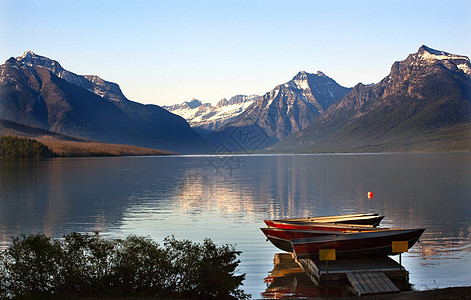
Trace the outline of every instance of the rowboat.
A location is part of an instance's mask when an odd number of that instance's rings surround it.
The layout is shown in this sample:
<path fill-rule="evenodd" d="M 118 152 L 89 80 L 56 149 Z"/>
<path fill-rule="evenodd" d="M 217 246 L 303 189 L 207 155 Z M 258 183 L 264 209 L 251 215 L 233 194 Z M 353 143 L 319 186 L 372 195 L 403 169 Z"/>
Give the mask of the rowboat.
<path fill-rule="evenodd" d="M 319 258 L 319 249 L 336 249 L 336 258 L 360 257 L 383 256 L 398 254 L 392 252 L 392 241 L 406 241 L 409 250 L 421 236 L 425 229 L 389 229 L 387 230 L 380 230 L 346 234 L 326 235 L 322 236 L 294 239 L 291 240 L 293 251 L 298 259 L 307 258 L 315 259 Z"/>
<path fill-rule="evenodd" d="M 301 218 L 291 218 L 281 219 L 279 220 L 290 221 L 305 221 L 307 220 L 323 222 L 337 222 L 343 220 L 355 219 L 374 216 L 378 216 L 380 214 L 376 213 L 363 213 L 359 214 L 346 214 L 342 215 L 324 216 L 309 217 Z"/>
<path fill-rule="evenodd" d="M 306 226 L 312 223 L 325 223 L 344 224 L 367 225 L 374 226 L 378 226 L 381 220 L 385 217 L 375 213 L 370 213 L 368 214 L 355 214 L 343 215 L 331 216 L 315 217 L 297 218 L 293 218 L 273 220 L 264 220 L 265 224 L 269 227 L 286 228 L 286 224 L 294 224 Z"/>
<path fill-rule="evenodd" d="M 301 221 L 291 222 L 271 221 L 265 222 L 268 226 L 268 228 L 292 229 L 301 230 L 320 230 L 335 231 L 358 230 L 363 230 L 367 231 L 377 229 L 372 225 L 350 224 L 324 223 L 316 222 L 303 222 Z"/>
<path fill-rule="evenodd" d="M 344 226 L 328 225 L 331 226 L 335 226 L 335 231 L 333 227 L 328 227 L 332 230 L 324 229 L 326 230 L 318 230 L 292 229 L 270 228 L 260 228 L 270 242 L 276 247 L 281 250 L 289 252 L 293 252 L 291 240 L 296 239 L 303 238 L 316 237 L 328 235 L 348 234 L 374 230 L 388 230 L 384 228 L 379 228 L 365 227 L 367 228 L 348 226 L 349 227 Z"/>

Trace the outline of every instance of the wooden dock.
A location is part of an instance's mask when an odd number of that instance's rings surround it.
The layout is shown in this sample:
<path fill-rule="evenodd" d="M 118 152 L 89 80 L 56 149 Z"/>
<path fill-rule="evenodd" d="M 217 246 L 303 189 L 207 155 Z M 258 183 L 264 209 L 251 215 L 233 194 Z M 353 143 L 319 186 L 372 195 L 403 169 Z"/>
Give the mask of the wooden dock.
<path fill-rule="evenodd" d="M 409 273 L 398 263 L 389 257 L 373 257 L 370 258 L 340 259 L 342 260 L 329 261 L 327 266 L 325 261 L 306 259 L 296 259 L 296 261 L 313 282 L 319 286 L 326 286 L 343 284 L 347 284 L 350 291 L 358 295 L 370 294 L 391 293 L 407 289 L 409 285 Z"/>
<path fill-rule="evenodd" d="M 380 271 L 369 272 L 363 271 L 365 272 L 347 272 L 346 275 L 352 287 L 352 291 L 359 296 L 366 294 L 377 294 L 390 293 L 401 292 L 394 284 L 386 275 L 384 272 Z"/>

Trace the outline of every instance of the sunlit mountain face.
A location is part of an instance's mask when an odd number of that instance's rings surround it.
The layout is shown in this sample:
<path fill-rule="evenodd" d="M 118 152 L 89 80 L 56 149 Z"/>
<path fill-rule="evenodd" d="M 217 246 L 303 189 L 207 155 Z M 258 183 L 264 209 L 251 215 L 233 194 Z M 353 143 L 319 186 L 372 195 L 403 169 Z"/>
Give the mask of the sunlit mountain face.
<path fill-rule="evenodd" d="M 181 153 L 199 153 L 208 151 L 207 144 L 197 133 L 193 131 L 185 120 L 156 105 L 145 105 L 128 100 L 124 95 L 117 84 L 106 81 L 95 75 L 78 75 L 65 69 L 56 61 L 27 50 L 24 55 L 16 58 L 11 58 L 0 66 L 0 118 L 70 136 L 86 138 L 108 143 L 125 144 L 168 150 Z"/>
<path fill-rule="evenodd" d="M 314 121 L 304 130 L 284 140 L 272 148 L 273 151 L 322 152 L 359 152 L 456 151 L 469 151 L 471 147 L 471 69 L 469 57 L 452 54 L 422 46 L 417 52 L 409 55 L 405 60 L 396 62 L 392 65 L 390 74 L 378 83 L 371 85 L 358 84 L 342 99 L 328 108 L 322 116 Z"/>

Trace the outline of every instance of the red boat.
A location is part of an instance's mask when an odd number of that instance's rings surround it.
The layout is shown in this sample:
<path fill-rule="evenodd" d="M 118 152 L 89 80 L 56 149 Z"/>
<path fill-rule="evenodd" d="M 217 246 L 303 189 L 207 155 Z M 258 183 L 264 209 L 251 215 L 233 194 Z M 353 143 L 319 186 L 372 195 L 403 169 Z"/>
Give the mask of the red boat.
<path fill-rule="evenodd" d="M 264 220 L 266 224 L 267 224 L 269 228 L 292 229 L 301 230 L 320 230 L 335 231 L 358 230 L 362 230 L 366 231 L 371 230 L 376 230 L 376 228 L 371 225 L 349 224 L 326 223 L 312 222 L 283 222 L 274 220 L 272 221 Z"/>
<path fill-rule="evenodd" d="M 296 218 L 290 219 L 268 220 L 264 220 L 264 221 L 268 227 L 272 227 L 290 229 L 309 229 L 307 228 L 301 228 L 297 226 L 308 226 L 313 223 L 322 223 L 345 224 L 365 225 L 370 226 L 378 226 L 381 221 L 384 217 L 374 213 L 368 214 L 354 214 L 346 215 L 330 216 L 318 217 Z M 293 228 L 289 228 L 290 224 L 297 227 Z"/>
<path fill-rule="evenodd" d="M 291 240 L 292 247 L 297 258 L 304 258 L 319 259 L 319 249 L 336 249 L 336 258 L 378 256 L 386 256 L 398 253 L 392 253 L 392 241 L 408 241 L 408 248 L 411 248 L 426 229 L 390 229 L 388 230 L 380 230 L 365 232 L 322 236 L 296 239 Z"/>
<path fill-rule="evenodd" d="M 316 237 L 328 235 L 348 234 L 374 230 L 388 230 L 385 228 L 375 228 L 369 227 L 365 228 L 338 226 L 334 227 L 329 227 L 333 230 L 306 230 L 273 228 L 260 228 L 270 242 L 275 246 L 281 250 L 289 252 L 293 252 L 291 240 L 296 239 L 303 238 Z M 335 229 L 341 229 L 343 230 L 334 230 Z"/>

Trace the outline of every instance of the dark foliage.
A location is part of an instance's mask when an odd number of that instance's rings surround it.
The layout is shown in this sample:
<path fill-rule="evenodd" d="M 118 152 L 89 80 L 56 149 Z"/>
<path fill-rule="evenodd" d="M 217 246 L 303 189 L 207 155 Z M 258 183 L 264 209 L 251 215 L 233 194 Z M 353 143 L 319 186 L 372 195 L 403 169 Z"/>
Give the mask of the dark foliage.
<path fill-rule="evenodd" d="M 16 137 L 12 136 L 0 136 L 0 157 L 17 158 L 43 158 L 52 157 L 53 153 L 47 146 L 33 139 Z"/>
<path fill-rule="evenodd" d="M 102 239 L 98 234 L 93 235 L 70 233 L 60 240 L 56 240 L 41 234 L 13 238 L 12 246 L 0 253 L 0 299 L 76 298 L 92 296 L 114 297 L 133 296 L 206 299 L 245 299 L 249 297 L 239 287 L 245 278 L 245 274 L 235 275 L 236 269 L 240 262 L 236 257 L 241 254 L 230 245 L 217 246 L 208 238 L 202 244 L 166 237 L 163 248 L 149 238 L 132 235 L 123 240 Z"/>

